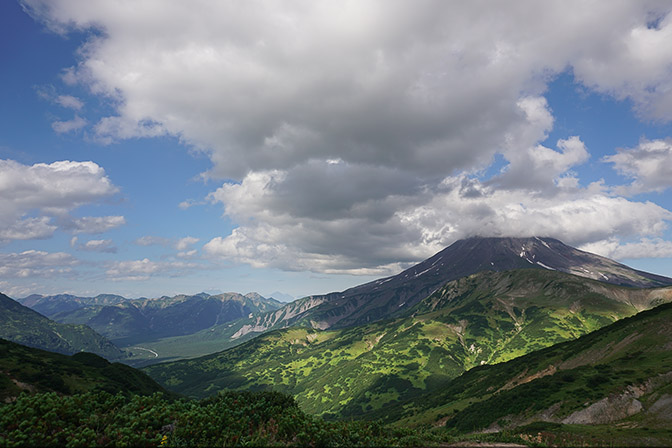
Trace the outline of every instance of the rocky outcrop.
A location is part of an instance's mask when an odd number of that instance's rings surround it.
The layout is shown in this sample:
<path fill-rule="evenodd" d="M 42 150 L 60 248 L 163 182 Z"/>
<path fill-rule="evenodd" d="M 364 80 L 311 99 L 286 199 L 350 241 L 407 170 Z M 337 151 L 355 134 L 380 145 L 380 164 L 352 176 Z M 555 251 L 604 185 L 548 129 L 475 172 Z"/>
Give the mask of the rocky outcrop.
<path fill-rule="evenodd" d="M 640 385 L 630 385 L 622 393 L 611 395 L 600 400 L 584 409 L 575 412 L 560 421 L 566 424 L 610 424 L 624 419 L 636 414 L 642 413 L 667 416 L 672 415 L 672 396 L 665 394 L 661 395 L 647 410 L 643 403 L 643 396 L 654 393 L 658 389 L 672 383 L 672 372 L 657 376 Z M 672 420 L 672 416 L 667 418 Z"/>
<path fill-rule="evenodd" d="M 607 397 L 595 403 L 584 409 L 573 413 L 561 422 L 565 424 L 606 424 L 613 423 L 639 413 L 643 410 L 643 405 L 638 399 L 642 394 L 634 388 L 629 388 L 624 394 Z"/>

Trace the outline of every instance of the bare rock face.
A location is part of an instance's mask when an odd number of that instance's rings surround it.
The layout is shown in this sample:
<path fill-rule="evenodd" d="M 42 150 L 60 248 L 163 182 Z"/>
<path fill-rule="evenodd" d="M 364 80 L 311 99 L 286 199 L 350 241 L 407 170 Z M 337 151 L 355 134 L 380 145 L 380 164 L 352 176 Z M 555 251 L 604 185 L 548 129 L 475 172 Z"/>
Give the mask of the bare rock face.
<path fill-rule="evenodd" d="M 647 411 L 650 415 L 654 416 L 658 419 L 666 421 L 672 423 L 672 395 L 668 394 L 664 394 L 659 398 L 657 399 L 651 407 Z"/>
<path fill-rule="evenodd" d="M 616 422 L 636 414 L 641 413 L 663 420 L 672 421 L 672 395 L 663 394 L 659 397 L 646 409 L 642 403 L 648 394 L 655 394 L 657 390 L 672 383 L 672 371 L 652 378 L 642 384 L 628 386 L 623 393 L 607 397 L 583 409 L 573 413 L 560 422 L 568 424 L 608 424 Z"/>
<path fill-rule="evenodd" d="M 565 424 L 607 424 L 615 422 L 636 414 L 643 410 L 643 404 L 637 399 L 638 395 L 630 391 L 623 394 L 615 396 L 607 397 L 597 402 L 582 410 L 575 412 L 561 421 Z"/>

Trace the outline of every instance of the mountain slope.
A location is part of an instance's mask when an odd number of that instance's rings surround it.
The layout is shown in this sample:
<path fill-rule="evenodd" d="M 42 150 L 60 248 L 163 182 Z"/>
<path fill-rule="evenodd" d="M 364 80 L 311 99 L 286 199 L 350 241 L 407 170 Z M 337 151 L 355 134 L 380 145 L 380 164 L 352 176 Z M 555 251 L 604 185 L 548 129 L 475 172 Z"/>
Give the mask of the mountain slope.
<path fill-rule="evenodd" d="M 371 413 L 369 418 L 400 419 L 400 424 L 428 423 L 437 421 L 459 431 L 496 430 L 529 424 L 535 420 L 566 424 L 613 425 L 617 423 L 630 427 L 669 428 L 672 423 L 672 302 L 624 319 L 575 340 L 562 343 L 500 364 L 477 367 L 430 393 L 420 395 L 407 402 L 393 404 L 383 412 Z"/>
<path fill-rule="evenodd" d="M 101 294 L 95 297 L 81 297 L 68 294 L 62 294 L 46 296 L 34 294 L 17 300 L 17 302 L 34 310 L 43 315 L 51 318 L 55 315 L 59 313 L 71 311 L 86 306 L 92 306 L 113 305 L 128 300 L 121 296 L 109 294 Z"/>
<path fill-rule="evenodd" d="M 61 353 L 70 354 L 84 351 L 95 353 L 108 359 L 120 359 L 126 356 L 124 352 L 108 340 L 85 325 L 69 325 L 57 323 L 42 315 L 22 305 L 5 295 L 0 293 L 0 338 L 32 347 Z"/>
<path fill-rule="evenodd" d="M 526 269 L 506 272 L 484 272 L 449 283 L 398 318 L 345 329 L 323 331 L 307 328 L 293 328 L 270 332 L 226 351 L 195 359 L 146 367 L 145 371 L 162 384 L 178 392 L 201 397 L 226 389 L 249 389 L 272 388 L 295 395 L 302 407 L 312 413 L 351 416 L 359 415 L 417 395 L 446 383 L 472 367 L 487 363 L 501 362 L 559 342 L 570 340 L 656 304 L 672 300 L 672 288 L 641 290 L 607 284 L 555 271 Z"/>
<path fill-rule="evenodd" d="M 304 298 L 289 304 L 276 311 L 264 314 L 241 324 L 230 336 L 234 339 L 252 332 L 256 333 L 296 325 L 308 326 L 321 329 L 355 326 L 394 316 L 413 306 L 447 282 L 486 270 L 497 272 L 525 268 L 560 271 L 612 284 L 635 287 L 658 287 L 672 285 L 672 279 L 635 270 L 606 258 L 578 250 L 551 238 L 485 238 L 475 237 L 456 242 L 437 254 L 397 275 L 358 286 L 342 292 Z"/>
<path fill-rule="evenodd" d="M 134 344 L 166 337 L 188 335 L 213 326 L 242 318 L 248 318 L 256 313 L 266 312 L 280 308 L 283 304 L 273 299 L 267 299 L 255 293 L 243 295 L 236 293 L 226 293 L 213 296 L 203 293 L 195 295 L 182 295 L 152 299 L 125 300 L 115 304 L 99 306 L 86 306 L 56 314 L 52 317 L 59 322 L 85 324 L 119 344 L 124 345 Z"/>
<path fill-rule="evenodd" d="M 113 394 L 122 393 L 126 395 L 133 394 L 149 395 L 156 392 L 166 392 L 163 388 L 142 372 L 120 363 L 111 363 L 95 354 L 82 352 L 69 356 L 28 347 L 8 341 L 0 339 L 0 402 L 12 401 L 23 392 L 55 392 L 66 394 L 101 391 L 106 391 Z"/>

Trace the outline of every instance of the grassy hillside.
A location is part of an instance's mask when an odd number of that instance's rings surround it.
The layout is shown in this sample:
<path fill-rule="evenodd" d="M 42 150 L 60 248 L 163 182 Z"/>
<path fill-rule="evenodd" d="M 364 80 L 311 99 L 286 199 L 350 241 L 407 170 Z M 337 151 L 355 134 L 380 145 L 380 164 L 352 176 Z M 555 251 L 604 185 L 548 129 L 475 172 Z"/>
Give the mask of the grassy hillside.
<path fill-rule="evenodd" d="M 520 270 L 499 273 L 487 272 L 450 282 L 398 319 L 341 330 L 322 331 L 305 328 L 295 328 L 270 332 L 229 350 L 200 358 L 146 367 L 145 371 L 168 388 L 196 397 L 204 397 L 222 390 L 254 390 L 270 388 L 293 394 L 306 412 L 343 417 L 365 415 L 446 385 L 465 371 L 481 364 L 502 362 L 563 341 L 571 340 L 672 297 L 672 289 L 640 290 L 609 285 L 562 273 L 542 270 Z"/>
<path fill-rule="evenodd" d="M 166 391 L 145 374 L 124 364 L 110 362 L 95 354 L 83 352 L 70 356 L 27 347 L 0 338 L 0 402 L 12 401 L 24 391 L 32 393 L 45 392 L 57 392 L 61 394 L 70 394 L 103 391 L 113 393 L 149 395 L 158 392 Z"/>
<path fill-rule="evenodd" d="M 112 305 L 123 302 L 128 299 L 118 295 L 103 294 L 93 297 L 81 297 L 68 294 L 62 294 L 47 296 L 34 294 L 17 300 L 18 302 L 38 312 L 43 315 L 51 318 L 55 315 L 59 313 L 70 311 L 87 306 L 95 306 Z"/>
<path fill-rule="evenodd" d="M 565 430 L 562 425 L 616 425 L 622 428 L 672 428 L 672 304 L 668 303 L 617 322 L 573 341 L 562 343 L 501 364 L 474 368 L 440 388 L 409 401 L 391 406 L 383 412 L 371 413 L 370 418 L 380 417 L 389 420 L 397 420 L 399 424 L 439 423 L 458 432 L 497 430 L 530 424 L 536 421 L 544 421 L 556 424 L 545 426 L 556 431 L 576 432 L 576 427 L 569 426 Z M 672 432 L 667 439 L 672 443 Z"/>
<path fill-rule="evenodd" d="M 168 337 L 147 341 L 142 341 L 137 344 L 131 343 L 121 344 L 122 348 L 133 353 L 134 357 L 126 361 L 131 365 L 138 367 L 159 363 L 199 357 L 218 352 L 234 347 L 254 338 L 259 334 L 253 333 L 234 339 L 230 338 L 245 319 L 240 319 L 229 323 L 215 326 L 189 335 Z M 139 345 L 145 350 L 137 350 Z"/>
<path fill-rule="evenodd" d="M 128 355 L 108 340 L 85 325 L 68 325 L 55 322 L 24 306 L 3 294 L 0 294 L 0 338 L 13 341 L 28 346 L 66 354 L 70 354 L 84 351 L 95 353 L 108 359 L 122 359 Z"/>

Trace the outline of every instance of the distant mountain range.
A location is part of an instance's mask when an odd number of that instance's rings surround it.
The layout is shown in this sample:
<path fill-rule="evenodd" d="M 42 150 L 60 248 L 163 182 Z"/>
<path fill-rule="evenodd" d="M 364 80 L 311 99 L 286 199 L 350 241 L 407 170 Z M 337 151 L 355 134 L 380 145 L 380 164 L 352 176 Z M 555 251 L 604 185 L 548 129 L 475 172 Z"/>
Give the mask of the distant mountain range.
<path fill-rule="evenodd" d="M 95 353 L 108 359 L 123 359 L 128 354 L 121 350 L 111 342 L 85 325 L 62 324 L 55 322 L 33 310 L 23 305 L 3 294 L 0 294 L 0 338 L 31 347 L 67 354 L 77 353 L 83 351 Z"/>
<path fill-rule="evenodd" d="M 20 303 L 48 317 L 52 317 L 57 314 L 75 310 L 87 306 L 97 306 L 114 305 L 128 300 L 122 296 L 109 294 L 103 294 L 93 297 L 81 297 L 68 294 L 62 294 L 47 296 L 34 294 L 23 298 L 15 299 Z"/>
<path fill-rule="evenodd" d="M 201 293 L 194 295 L 179 295 L 172 297 L 165 296 L 153 299 L 125 299 L 121 296 L 109 295 L 100 295 L 92 298 L 78 297 L 68 295 L 48 296 L 28 296 L 20 301 L 25 304 L 59 322 L 74 324 L 85 324 L 120 345 L 130 345 L 167 337 L 188 335 L 221 324 L 280 308 L 284 304 L 274 299 L 267 299 L 256 293 L 241 294 L 235 293 L 226 293 L 215 295 Z"/>

